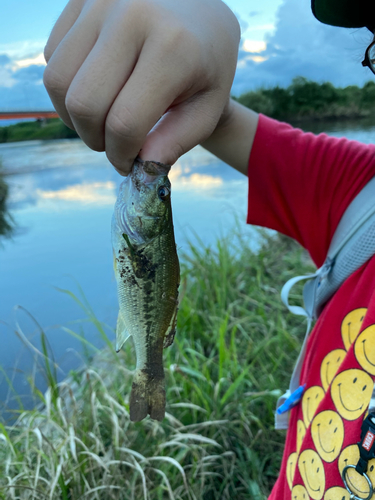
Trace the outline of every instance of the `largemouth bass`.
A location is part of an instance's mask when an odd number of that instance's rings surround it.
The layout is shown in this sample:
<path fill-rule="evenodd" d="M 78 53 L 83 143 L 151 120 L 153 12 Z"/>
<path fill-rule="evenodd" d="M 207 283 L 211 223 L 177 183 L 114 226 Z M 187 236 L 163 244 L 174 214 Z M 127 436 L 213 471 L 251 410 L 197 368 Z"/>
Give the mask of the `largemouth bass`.
<path fill-rule="evenodd" d="M 141 160 L 137 158 L 134 163 L 131 174 L 121 183 L 112 221 L 112 241 L 114 256 L 114 266 L 118 289 L 119 311 L 116 332 L 116 351 L 118 352 L 129 337 L 133 338 L 137 360 L 130 397 L 130 420 L 139 422 L 149 414 L 152 419 L 160 420 L 164 418 L 166 401 L 163 362 L 163 348 L 168 347 L 173 341 L 176 325 L 180 274 L 174 234 L 171 201 L 171 186 L 168 176 L 170 167 L 161 163 Z"/>

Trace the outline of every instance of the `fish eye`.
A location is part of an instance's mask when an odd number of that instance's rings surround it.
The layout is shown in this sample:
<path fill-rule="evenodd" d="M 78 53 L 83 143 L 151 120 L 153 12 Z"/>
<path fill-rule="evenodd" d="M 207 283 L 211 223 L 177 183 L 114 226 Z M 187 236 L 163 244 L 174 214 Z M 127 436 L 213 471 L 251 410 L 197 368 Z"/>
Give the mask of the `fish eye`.
<path fill-rule="evenodd" d="M 166 201 L 166 200 L 169 196 L 170 195 L 170 191 L 167 186 L 160 186 L 158 190 L 158 197 L 159 197 L 161 201 Z"/>

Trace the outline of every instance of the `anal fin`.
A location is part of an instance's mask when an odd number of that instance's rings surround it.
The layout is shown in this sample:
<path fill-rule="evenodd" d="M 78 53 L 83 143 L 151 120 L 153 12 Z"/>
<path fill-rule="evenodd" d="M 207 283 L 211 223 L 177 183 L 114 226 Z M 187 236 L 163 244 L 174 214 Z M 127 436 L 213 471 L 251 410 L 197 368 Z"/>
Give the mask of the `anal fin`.
<path fill-rule="evenodd" d="M 120 309 L 118 316 L 116 330 L 116 352 L 119 352 L 126 341 L 130 336 L 130 335 L 127 331 L 123 317 Z"/>

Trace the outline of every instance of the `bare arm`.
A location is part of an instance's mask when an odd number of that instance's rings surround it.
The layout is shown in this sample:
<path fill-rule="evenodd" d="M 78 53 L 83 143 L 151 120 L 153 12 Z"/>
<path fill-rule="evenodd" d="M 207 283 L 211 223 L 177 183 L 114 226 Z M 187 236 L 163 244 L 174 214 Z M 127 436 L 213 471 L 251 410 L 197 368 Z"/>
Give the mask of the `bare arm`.
<path fill-rule="evenodd" d="M 232 100 L 230 100 L 224 113 L 212 135 L 200 145 L 237 170 L 247 176 L 249 158 L 258 123 L 259 115 L 253 111 Z"/>

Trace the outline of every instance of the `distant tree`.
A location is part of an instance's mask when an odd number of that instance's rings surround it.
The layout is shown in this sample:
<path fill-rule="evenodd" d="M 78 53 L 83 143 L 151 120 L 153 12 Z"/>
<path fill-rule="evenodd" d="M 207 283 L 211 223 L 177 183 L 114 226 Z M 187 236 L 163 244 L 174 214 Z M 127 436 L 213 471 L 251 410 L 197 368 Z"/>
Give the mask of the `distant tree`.
<path fill-rule="evenodd" d="M 306 117 L 315 119 L 338 118 L 355 118 L 367 116 L 375 111 L 375 82 L 371 81 L 367 83 L 361 88 L 354 85 L 343 88 L 336 88 L 330 82 L 318 83 L 303 77 L 293 78 L 291 85 L 286 88 L 277 86 L 273 88 L 261 88 L 242 95 L 236 99 L 246 106 L 256 111 L 281 120 L 292 120 Z"/>
<path fill-rule="evenodd" d="M 368 106 L 368 105 L 373 107 L 375 102 L 375 82 L 373 81 L 369 81 L 363 86 L 360 97 L 361 97 L 360 101 L 363 106 Z"/>
<path fill-rule="evenodd" d="M 237 99 L 240 103 L 256 112 L 266 114 L 264 115 L 273 116 L 274 114 L 274 103 L 271 97 L 268 96 L 265 90 L 260 90 L 256 91 L 252 91 L 242 95 Z"/>

